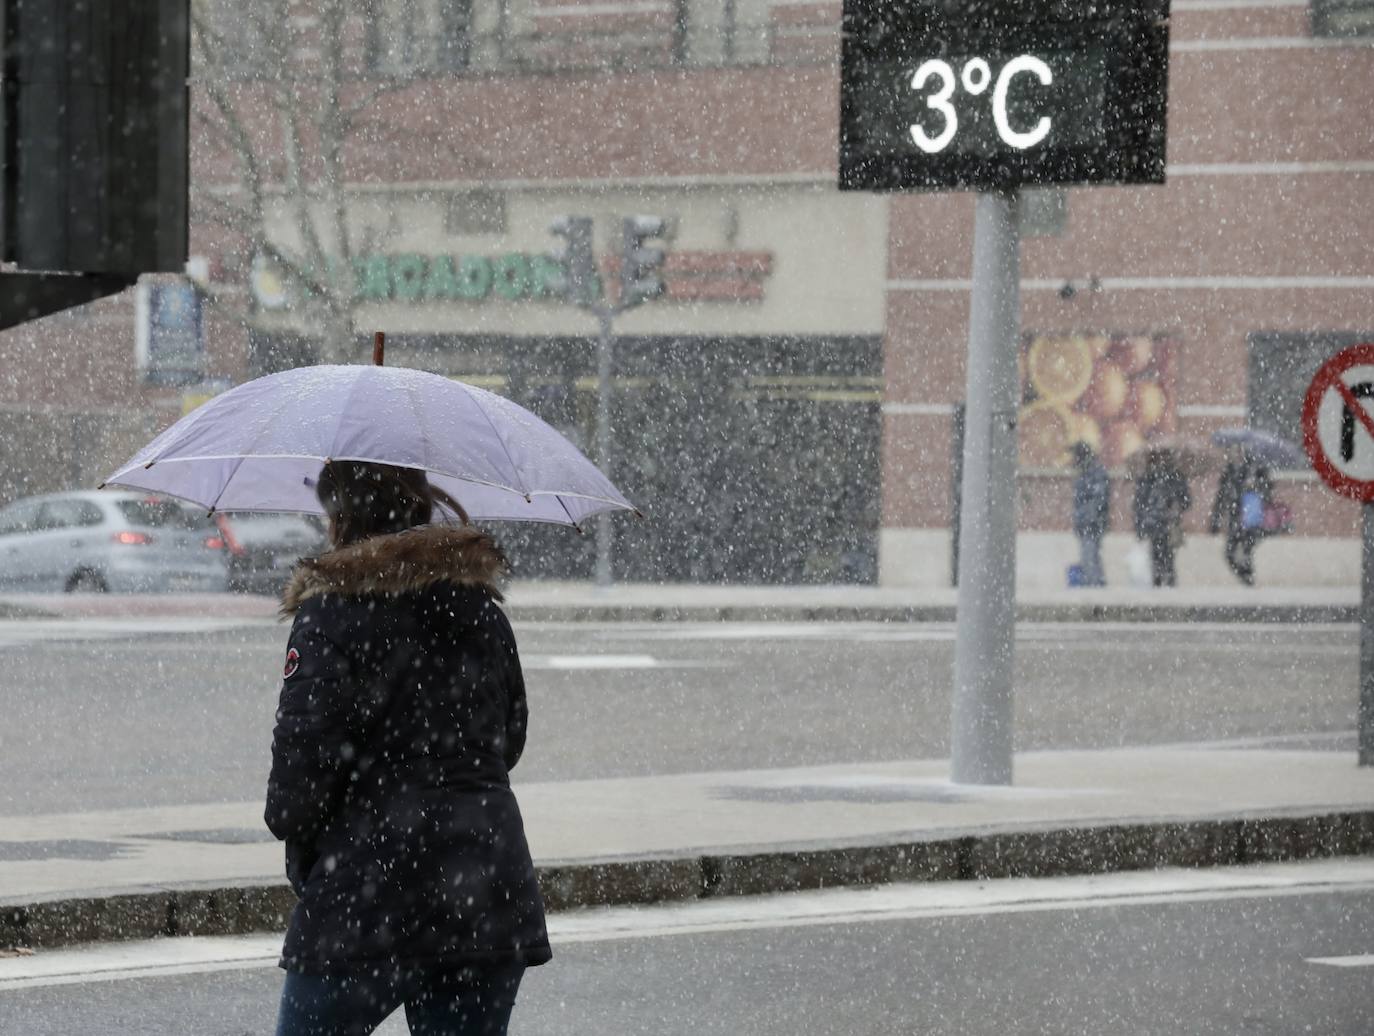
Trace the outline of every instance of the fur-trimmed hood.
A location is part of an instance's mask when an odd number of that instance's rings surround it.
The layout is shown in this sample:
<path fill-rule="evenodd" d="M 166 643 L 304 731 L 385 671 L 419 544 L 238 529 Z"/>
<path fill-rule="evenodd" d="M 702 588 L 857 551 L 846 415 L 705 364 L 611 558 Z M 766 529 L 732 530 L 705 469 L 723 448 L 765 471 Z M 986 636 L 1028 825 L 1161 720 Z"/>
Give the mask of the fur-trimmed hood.
<path fill-rule="evenodd" d="M 469 526 L 427 525 L 392 534 L 380 535 L 300 561 L 282 595 L 282 614 L 292 615 L 307 598 L 332 593 L 347 595 L 395 594 L 424 589 L 440 581 L 487 588 L 497 600 L 502 600 L 497 582 L 507 573 L 508 565 L 503 551 L 489 534 Z"/>

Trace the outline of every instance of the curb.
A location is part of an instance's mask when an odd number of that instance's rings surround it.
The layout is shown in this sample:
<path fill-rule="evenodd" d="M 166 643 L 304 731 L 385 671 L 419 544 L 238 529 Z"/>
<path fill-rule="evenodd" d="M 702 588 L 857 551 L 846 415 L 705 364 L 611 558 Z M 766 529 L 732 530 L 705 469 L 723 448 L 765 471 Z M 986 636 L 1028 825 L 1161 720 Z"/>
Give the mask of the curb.
<path fill-rule="evenodd" d="M 817 604 L 795 603 L 720 604 L 604 603 L 521 603 L 508 601 L 504 608 L 515 621 L 576 623 L 581 622 L 817 622 L 954 623 L 958 614 L 954 603 L 906 604 Z M 1352 603 L 1340 604 L 1121 602 L 1087 600 L 1080 602 L 1024 602 L 1016 605 L 1016 621 L 1049 623 L 1098 622 L 1146 623 L 1187 622 L 1274 624 L 1325 623 L 1354 624 L 1359 622 L 1359 605 Z M 10 598 L 0 600 L 0 619 L 67 619 L 184 616 L 185 604 L 149 609 L 146 597 L 106 613 L 87 602 L 75 609 L 36 606 Z M 223 617 L 276 618 L 275 604 L 268 603 L 259 608 L 240 605 Z"/>
<path fill-rule="evenodd" d="M 539 881 L 548 910 L 695 900 L 897 882 L 962 881 L 1096 874 L 1167 867 L 1196 868 L 1374 854 L 1374 810 L 1274 816 L 1246 815 L 1199 820 L 1127 821 L 1062 828 L 1031 827 L 986 833 L 952 833 L 924 839 L 742 851 L 710 851 L 676 856 L 548 863 L 538 867 Z M 209 886 L 176 886 L 0 907 L 0 946 L 42 948 L 101 941 L 120 941 L 184 935 L 231 935 L 283 930 L 296 899 L 287 884 Z"/>
<path fill-rule="evenodd" d="M 507 604 L 506 610 L 513 621 L 538 622 L 828 622 L 955 623 L 957 610 L 953 605 L 841 606 L 771 605 L 576 605 L 560 606 Z M 1359 608 L 1353 605 L 1119 604 L 1085 602 L 1081 604 L 1020 604 L 1015 609 L 1017 622 L 1064 623 L 1078 622 L 1167 623 L 1197 622 L 1263 624 L 1358 624 Z"/>
<path fill-rule="evenodd" d="M 0 601 L 0 619 L 8 620 L 13 619 L 33 620 L 38 619 L 55 619 L 61 617 L 58 613 L 45 609 L 16 604 L 10 601 Z"/>

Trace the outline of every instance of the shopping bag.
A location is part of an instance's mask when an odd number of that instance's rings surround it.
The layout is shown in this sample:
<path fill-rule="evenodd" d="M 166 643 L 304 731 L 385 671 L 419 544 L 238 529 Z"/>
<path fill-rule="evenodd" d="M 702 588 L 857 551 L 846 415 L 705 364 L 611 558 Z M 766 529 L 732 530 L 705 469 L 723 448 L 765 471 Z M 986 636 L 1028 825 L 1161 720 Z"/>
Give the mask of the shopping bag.
<path fill-rule="evenodd" d="M 1243 493 L 1240 502 L 1240 514 L 1242 528 L 1248 531 L 1256 530 L 1264 528 L 1265 512 L 1264 501 L 1260 493 L 1252 490 Z"/>
<path fill-rule="evenodd" d="M 1292 532 L 1292 511 L 1290 506 L 1280 501 L 1273 501 L 1264 508 L 1262 529 L 1266 534 L 1282 534 Z"/>
<path fill-rule="evenodd" d="M 1148 588 L 1153 585 L 1152 570 L 1152 564 L 1148 545 L 1143 542 L 1136 542 L 1127 552 L 1126 559 L 1129 579 L 1132 586 L 1143 588 Z"/>

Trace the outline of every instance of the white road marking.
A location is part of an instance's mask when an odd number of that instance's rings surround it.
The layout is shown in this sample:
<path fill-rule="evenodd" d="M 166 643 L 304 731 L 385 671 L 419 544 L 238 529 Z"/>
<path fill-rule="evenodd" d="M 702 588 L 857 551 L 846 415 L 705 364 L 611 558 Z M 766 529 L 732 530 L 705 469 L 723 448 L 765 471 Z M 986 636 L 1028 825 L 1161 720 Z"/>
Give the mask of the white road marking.
<path fill-rule="evenodd" d="M 1362 954 L 1345 956 L 1304 958 L 1307 963 L 1339 967 L 1369 967 L 1374 966 L 1374 954 Z"/>
<path fill-rule="evenodd" d="M 1303 733 L 1286 733 L 1210 740 L 1174 742 L 1131 747 L 1145 747 L 1151 749 L 1184 749 L 1195 750 L 1257 748 L 1270 748 L 1284 742 L 1300 743 L 1305 746 L 1315 746 L 1319 744 L 1338 744 L 1358 738 L 1358 731 L 1354 729 L 1339 731 Z"/>
<path fill-rule="evenodd" d="M 117 620 L 95 619 L 29 620 L 0 620 L 0 648 L 25 646 L 49 641 L 92 641 L 111 640 L 167 634 L 195 634 L 214 633 L 247 627 L 279 625 L 277 619 L 255 618 L 216 619 L 212 618 L 163 618 Z"/>
<path fill-rule="evenodd" d="M 589 670 L 620 670 L 678 668 L 702 668 L 715 666 L 720 663 L 701 661 L 673 659 L 661 659 L 645 654 L 575 654 L 553 655 L 531 654 L 522 656 L 522 668 L 527 671 L 538 670 L 584 671 Z"/>
<path fill-rule="evenodd" d="M 0 960 L 0 991 L 45 986 L 67 985 L 91 981 L 107 981 L 267 967 L 275 965 L 282 946 L 282 934 L 227 937 L 180 937 L 128 943 L 98 944 L 38 952 L 31 957 Z M 23 963 L 25 967 L 7 967 Z"/>
<path fill-rule="evenodd" d="M 782 640 L 903 641 L 952 641 L 955 634 L 953 624 L 826 623 L 752 622 L 699 623 L 683 622 L 664 627 L 628 626 L 609 629 L 603 633 L 623 639 L 704 641 Z"/>
<path fill-rule="evenodd" d="M 781 621 L 713 622 L 686 621 L 670 623 L 539 623 L 517 624 L 535 630 L 592 632 L 607 640 L 735 641 L 818 640 L 857 642 L 953 642 L 957 636 L 954 622 L 793 622 Z M 1017 640 L 1103 643 L 1104 634 L 1127 634 L 1144 640 L 1184 633 L 1191 645 L 1250 651 L 1268 646 L 1252 637 L 1236 638 L 1238 623 L 1098 622 L 1021 623 L 1017 626 Z M 1355 633 L 1355 624 L 1271 624 L 1242 626 L 1242 632 L 1257 634 L 1268 632 Z M 1349 644 L 1327 644 L 1310 648 L 1327 653 L 1357 646 L 1352 638 Z M 1274 645 L 1286 651 L 1304 650 L 1303 645 Z M 1216 640 L 1203 639 L 1207 635 L 1218 635 Z"/>
<path fill-rule="evenodd" d="M 1062 878 L 906 884 L 720 899 L 637 907 L 584 909 L 549 915 L 549 933 L 554 945 L 755 930 L 1044 911 L 1100 909 L 1374 890 L 1374 859 L 1358 858 L 1200 870 L 1180 869 Z M 91 945 L 40 952 L 31 957 L 0 959 L 0 992 L 27 988 L 273 967 L 281 950 L 281 934 L 232 937 L 180 937 L 133 943 Z M 1309 958 L 1338 966 L 1365 966 L 1374 957 Z"/>
<path fill-rule="evenodd" d="M 983 882 L 940 882 L 839 889 L 636 908 L 615 908 L 570 912 L 550 920 L 550 936 L 566 943 L 734 931 L 1063 910 L 1078 910 L 1374 890 L 1374 860 L 1358 859 L 1197 870 L 1177 869 L 1043 879 L 1007 879 Z"/>

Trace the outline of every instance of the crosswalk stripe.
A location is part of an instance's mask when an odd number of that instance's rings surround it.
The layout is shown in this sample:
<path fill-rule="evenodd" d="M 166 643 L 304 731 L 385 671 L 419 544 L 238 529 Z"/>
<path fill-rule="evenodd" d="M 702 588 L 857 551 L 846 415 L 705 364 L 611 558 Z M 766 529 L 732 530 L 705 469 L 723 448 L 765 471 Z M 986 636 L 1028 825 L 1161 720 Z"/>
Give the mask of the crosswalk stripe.
<path fill-rule="evenodd" d="M 278 619 L 238 618 L 224 619 L 196 617 L 116 620 L 92 619 L 39 620 L 0 620 L 0 648 L 25 646 L 54 641 L 96 641 L 129 639 L 148 636 L 216 633 L 248 627 L 279 626 Z"/>
<path fill-rule="evenodd" d="M 1367 967 L 1374 966 L 1374 954 L 1362 954 L 1342 956 L 1305 958 L 1307 963 L 1338 967 Z"/>
<path fill-rule="evenodd" d="M 527 670 L 547 670 L 648 669 L 657 668 L 665 664 L 651 655 L 639 654 L 579 654 L 551 655 L 531 654 L 522 658 L 522 669 Z"/>

